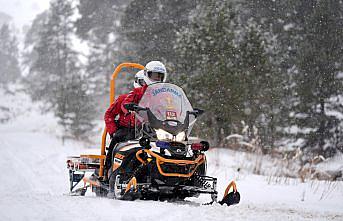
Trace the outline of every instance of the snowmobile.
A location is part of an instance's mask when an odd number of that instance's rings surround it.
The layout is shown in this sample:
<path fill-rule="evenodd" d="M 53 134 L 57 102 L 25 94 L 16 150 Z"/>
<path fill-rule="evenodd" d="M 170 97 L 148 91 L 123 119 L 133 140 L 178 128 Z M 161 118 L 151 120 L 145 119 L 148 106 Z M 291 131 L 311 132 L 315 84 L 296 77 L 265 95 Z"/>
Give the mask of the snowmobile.
<path fill-rule="evenodd" d="M 112 196 L 116 199 L 125 200 L 141 199 L 146 200 L 182 200 L 188 197 L 197 197 L 201 194 L 208 194 L 212 197 L 210 204 L 217 202 L 218 193 L 216 189 L 218 179 L 206 175 L 207 162 L 205 153 L 209 148 L 209 143 L 205 141 L 190 141 L 189 136 L 196 119 L 205 112 L 192 107 L 183 90 L 179 87 L 170 83 L 156 83 L 148 86 L 139 104 L 128 104 L 124 107 L 136 115 L 135 139 L 117 144 L 113 150 L 111 167 L 109 171 L 104 171 L 105 148 L 107 132 L 105 128 L 102 139 L 101 155 L 82 155 L 78 157 L 69 157 L 67 161 L 70 183 L 70 191 L 72 195 L 84 195 L 89 187 L 98 196 Z M 234 181 L 227 186 L 223 199 L 218 203 L 230 205 L 239 203 L 240 197 Z M 116 77 L 123 67 L 129 68 L 144 69 L 142 65 L 131 63 L 123 63 L 117 67 L 112 76 L 110 102 L 114 101 L 114 89 Z M 81 188 L 75 188 L 82 180 L 84 184 Z M 87 172 L 91 172 L 91 176 L 86 176 Z M 232 187 L 232 192 L 229 192 Z"/>

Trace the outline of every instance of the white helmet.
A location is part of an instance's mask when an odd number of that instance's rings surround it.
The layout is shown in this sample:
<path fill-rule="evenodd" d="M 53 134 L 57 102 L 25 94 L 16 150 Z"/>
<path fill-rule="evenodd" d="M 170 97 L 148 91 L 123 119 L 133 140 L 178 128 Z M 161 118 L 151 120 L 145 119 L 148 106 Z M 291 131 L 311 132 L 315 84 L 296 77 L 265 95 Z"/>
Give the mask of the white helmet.
<path fill-rule="evenodd" d="M 146 83 L 147 84 L 149 85 L 156 82 L 165 82 L 167 77 L 167 72 L 165 67 L 162 62 L 158 61 L 150 61 L 150 62 L 146 64 L 144 72 L 144 79 Z"/>
<path fill-rule="evenodd" d="M 138 88 L 144 86 L 142 85 L 146 84 L 144 80 L 144 70 L 140 70 L 140 71 L 136 73 L 135 78 L 134 84 L 134 88 Z"/>

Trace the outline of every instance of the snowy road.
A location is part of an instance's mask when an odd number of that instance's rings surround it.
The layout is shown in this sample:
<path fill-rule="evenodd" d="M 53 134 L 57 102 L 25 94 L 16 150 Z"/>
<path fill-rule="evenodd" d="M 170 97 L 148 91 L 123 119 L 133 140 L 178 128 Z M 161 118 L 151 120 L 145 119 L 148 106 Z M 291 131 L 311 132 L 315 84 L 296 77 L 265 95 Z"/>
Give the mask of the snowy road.
<path fill-rule="evenodd" d="M 109 200 L 105 198 L 97 198 L 91 193 L 87 193 L 86 197 L 73 197 L 68 195 L 68 177 L 65 162 L 66 157 L 70 155 L 77 155 L 82 152 L 86 151 L 90 152 L 95 150 L 83 149 L 79 143 L 67 143 L 64 147 L 56 138 L 49 134 L 28 132 L 24 133 L 7 133 L 1 130 L 0 139 L 0 151 L 1 159 L 0 164 L 2 171 L 0 178 L 1 182 L 0 191 L 0 214 L 1 220 L 97 220 L 101 219 L 114 220 L 203 220 L 296 220 L 343 220 L 343 193 L 341 182 L 333 190 L 334 194 L 329 194 L 324 200 L 320 200 L 321 188 L 326 188 L 325 184 L 317 186 L 315 191 L 303 184 L 273 185 L 268 185 L 264 176 L 240 175 L 238 186 L 242 196 L 241 204 L 231 207 L 217 205 L 205 206 L 200 204 L 210 201 L 207 195 L 198 199 L 190 199 L 185 202 L 176 203 L 145 201 L 128 202 L 124 201 Z M 209 151 L 209 162 L 219 158 L 220 166 L 213 164 L 209 166 L 209 173 L 219 177 L 219 189 L 220 197 L 229 178 L 235 176 L 233 163 L 235 158 L 226 151 L 222 150 L 218 152 Z M 304 188 L 308 188 L 305 202 L 299 200 Z"/>

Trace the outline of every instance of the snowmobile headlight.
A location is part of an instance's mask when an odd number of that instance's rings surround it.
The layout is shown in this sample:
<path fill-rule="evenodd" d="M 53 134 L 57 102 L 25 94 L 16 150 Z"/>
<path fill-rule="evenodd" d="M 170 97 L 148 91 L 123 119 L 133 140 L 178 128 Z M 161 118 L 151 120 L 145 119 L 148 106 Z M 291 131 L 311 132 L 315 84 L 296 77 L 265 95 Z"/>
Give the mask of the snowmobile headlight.
<path fill-rule="evenodd" d="M 156 131 L 155 129 L 158 140 L 162 140 L 175 141 L 183 141 L 185 138 L 185 132 L 181 132 L 175 136 L 175 140 L 174 137 L 171 133 L 166 132 L 166 131 L 161 129 L 157 129 Z"/>
<path fill-rule="evenodd" d="M 173 135 L 161 129 L 157 129 L 156 131 L 155 129 L 158 140 L 172 140 L 173 136 Z"/>
<path fill-rule="evenodd" d="M 184 141 L 184 140 L 186 136 L 185 137 L 185 132 L 180 132 L 180 133 L 176 135 L 176 141 L 180 141 L 178 142 L 183 141 Z"/>

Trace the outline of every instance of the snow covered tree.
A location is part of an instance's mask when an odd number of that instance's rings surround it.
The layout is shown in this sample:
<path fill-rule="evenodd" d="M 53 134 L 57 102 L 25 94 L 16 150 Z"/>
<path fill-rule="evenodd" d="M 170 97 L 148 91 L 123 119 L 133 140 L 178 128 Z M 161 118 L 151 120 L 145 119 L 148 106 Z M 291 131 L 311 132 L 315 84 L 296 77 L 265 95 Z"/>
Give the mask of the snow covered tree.
<path fill-rule="evenodd" d="M 283 72 L 287 74 L 288 87 L 287 99 L 284 99 L 288 105 L 285 117 L 284 127 L 287 128 L 285 136 L 288 140 L 303 141 L 301 146 L 313 154 L 322 154 L 329 156 L 335 152 L 336 146 L 339 150 L 339 146 L 334 144 L 343 138 L 337 135 L 342 123 L 342 119 L 339 116 L 343 109 L 340 105 L 341 81 L 339 73 L 341 72 L 342 56 L 342 33 L 342 1 L 337 1 L 333 0 L 325 1 L 318 0 L 314 1 L 300 1 L 292 0 L 276 1 L 262 0 L 256 1 L 250 0 L 246 0 L 247 15 L 264 20 L 263 24 L 265 29 L 271 28 L 276 33 L 281 44 L 281 49 L 285 55 L 281 67 Z"/>
<path fill-rule="evenodd" d="M 80 66 L 78 58 L 78 53 L 73 49 L 72 38 L 74 29 L 72 17 L 74 12 L 70 1 L 55 0 L 50 3 L 50 8 L 47 14 L 39 16 L 28 33 L 27 43 L 32 43 L 26 47 L 33 49 L 28 51 L 27 56 L 33 55 L 33 57 L 25 57 L 29 68 L 29 73 L 27 77 L 28 89 L 34 99 L 46 101 L 50 109 L 54 111 L 56 115 L 59 119 L 59 123 L 69 132 L 74 136 L 79 138 L 81 134 L 79 129 L 85 127 L 92 128 L 90 123 L 93 117 L 91 111 L 86 112 L 85 110 L 90 110 L 90 104 L 83 88 L 84 84 L 82 81 Z M 84 106 L 81 110 L 80 105 L 75 105 L 75 101 Z M 83 121 L 79 120 L 80 115 L 82 113 Z"/>
<path fill-rule="evenodd" d="M 21 73 L 19 66 L 18 57 L 18 47 L 17 40 L 15 36 L 12 32 L 8 24 L 5 24 L 1 26 L 0 31 L 0 84 L 2 85 L 6 85 L 11 82 L 13 82 L 20 77 Z"/>
<path fill-rule="evenodd" d="M 27 31 L 25 35 L 24 44 L 24 48 L 22 52 L 23 56 L 23 63 L 26 68 L 30 67 L 37 58 L 37 50 L 34 50 L 36 45 L 37 45 L 38 41 L 40 41 L 40 34 L 43 30 L 45 23 L 47 23 L 48 15 L 48 11 L 44 11 L 36 16 L 32 23 L 30 27 Z"/>
<path fill-rule="evenodd" d="M 222 140 L 224 135 L 233 132 L 235 124 L 239 124 L 242 113 L 242 101 L 239 95 L 240 87 L 239 83 L 240 77 L 236 69 L 235 64 L 237 60 L 238 49 L 235 43 L 235 35 L 234 31 L 237 27 L 237 18 L 236 13 L 231 4 L 226 2 L 206 1 L 194 13 L 190 28 L 186 27 L 179 32 L 176 47 L 178 54 L 177 67 L 180 75 L 178 83 L 184 87 L 188 95 L 198 107 L 203 108 L 207 111 L 207 116 L 202 118 L 207 127 L 201 126 L 203 129 L 198 131 L 203 135 L 213 137 L 214 143 L 217 144 Z"/>
<path fill-rule="evenodd" d="M 76 32 L 79 38 L 86 42 L 89 50 L 87 57 L 87 62 L 85 68 L 85 73 L 89 83 L 89 89 L 91 98 L 96 105 L 96 114 L 97 118 L 102 118 L 104 109 L 108 107 L 109 101 L 109 81 L 114 69 L 114 65 L 124 62 L 140 62 L 128 58 L 123 49 L 123 39 L 119 37 L 121 28 L 121 20 L 128 2 L 125 0 L 101 0 L 97 1 L 89 0 L 84 0 L 79 2 L 77 8 L 80 16 L 75 22 Z M 128 85 L 128 78 L 132 75 L 120 75 L 117 81 L 117 85 L 116 90 L 117 94 L 126 93 L 132 89 L 132 84 Z"/>
<path fill-rule="evenodd" d="M 144 64 L 152 60 L 163 60 L 170 68 L 176 59 L 176 55 L 173 48 L 176 38 L 176 33 L 188 25 L 190 12 L 196 7 L 197 0 L 143 0 L 133 0 L 127 7 L 121 23 L 122 25 L 121 38 L 123 38 L 126 46 L 124 49 L 126 49 L 127 53 L 133 60 L 137 60 Z"/>
<path fill-rule="evenodd" d="M 103 0 L 97 1 L 89 0 L 85 0 L 79 2 L 78 10 L 81 17 L 76 20 L 75 25 L 77 31 L 77 35 L 88 43 L 90 50 L 88 58 L 88 63 L 86 69 L 87 76 L 91 83 L 91 88 L 95 97 L 105 95 L 107 96 L 109 89 L 108 83 L 112 72 L 113 72 L 113 64 L 118 64 L 125 60 L 126 55 L 122 54 L 120 39 L 117 36 L 119 31 L 120 21 L 126 6 L 127 2 L 123 0 Z"/>
<path fill-rule="evenodd" d="M 71 48 L 72 42 L 71 44 L 72 23 L 69 17 L 73 14 L 70 2 L 63 3 L 62 1 L 52 1 L 48 13 L 40 15 L 36 18 L 26 38 L 26 48 L 28 48 L 25 58 L 29 67 L 29 74 L 27 78 L 29 82 L 29 87 L 34 99 L 51 101 L 50 104 L 53 108 L 57 104 L 58 92 L 67 81 L 69 76 L 73 75 L 78 72 L 77 63 L 77 53 Z"/>
<path fill-rule="evenodd" d="M 82 138 L 91 131 L 94 126 L 92 120 L 95 114 L 95 105 L 88 91 L 88 82 L 79 75 L 73 75 L 69 81 L 65 86 L 63 90 L 67 96 L 64 96 L 65 99 L 62 99 L 55 111 L 60 120 L 60 124 L 63 125 L 66 130 L 67 134 L 70 134 L 74 137 L 78 139 Z"/>
<path fill-rule="evenodd" d="M 108 85 L 109 79 L 113 70 L 113 64 L 118 64 L 125 61 L 136 62 L 143 64 L 152 59 L 156 59 L 168 61 L 169 67 L 172 65 L 173 45 L 175 41 L 176 30 L 181 28 L 183 24 L 188 22 L 189 8 L 195 7 L 195 1 L 174 0 L 170 1 L 152 1 L 148 0 L 142 1 L 108 0 L 93 1 L 91 0 L 85 0 L 79 2 L 78 9 L 80 15 L 75 24 L 78 36 L 87 42 L 90 47 L 86 72 L 91 82 L 91 87 L 94 97 L 97 101 L 104 100 L 102 96 L 108 96 Z M 118 79 L 120 83 L 117 88 L 117 92 L 122 93 L 128 92 L 132 87 L 131 80 L 133 75 L 129 75 L 123 79 Z M 101 114 L 104 106 L 99 105 Z"/>
<path fill-rule="evenodd" d="M 294 67 L 297 60 L 296 56 L 294 56 L 298 47 L 298 40 L 300 37 L 298 31 L 301 26 L 299 24 L 303 17 L 302 15 L 307 11 L 310 6 L 307 1 L 287 0 L 280 1 L 260 0 L 245 0 L 243 3 L 242 17 L 246 20 L 252 19 L 255 21 L 260 21 L 259 24 L 262 30 L 268 32 L 272 32 L 277 39 L 278 45 L 278 50 L 283 55 L 278 65 L 282 72 L 289 76 L 282 75 L 287 78 L 288 85 L 292 85 L 293 82 L 290 82 L 290 75 L 294 74 L 296 70 Z M 290 95 L 291 90 L 286 94 Z"/>
<path fill-rule="evenodd" d="M 262 30 L 258 24 L 252 20 L 242 22 L 237 6 L 228 1 L 222 2 L 208 1 L 197 9 L 193 17 L 192 27 L 181 30 L 176 47 L 179 56 L 178 67 L 182 74 L 179 79 L 179 83 L 183 84 L 194 102 L 208 111 L 208 117 L 204 120 L 208 130 L 204 129 L 200 131 L 208 134 L 219 142 L 230 133 L 240 133 L 242 129 L 241 120 L 249 126 L 249 137 L 254 138 L 253 128 L 257 128 L 264 145 L 273 146 L 276 139 L 277 130 L 276 125 L 280 121 L 281 105 L 281 93 L 284 87 L 279 67 L 281 58 L 277 40 L 272 33 Z"/>
<path fill-rule="evenodd" d="M 248 133 L 250 137 L 254 137 L 254 128 L 258 129 L 257 134 L 260 138 L 263 145 L 273 147 L 278 136 L 277 127 L 281 127 L 282 116 L 281 114 L 283 109 L 282 102 L 283 92 L 285 91 L 284 84 L 286 77 L 280 72 L 280 51 L 277 50 L 278 44 L 275 40 L 275 36 L 271 33 L 264 32 L 258 24 L 252 20 L 249 20 L 242 30 L 243 38 L 239 44 L 239 60 L 237 68 L 241 76 L 240 82 L 237 82 L 242 89 L 241 95 L 243 99 L 244 115 L 242 118 L 248 126 Z"/>
<path fill-rule="evenodd" d="M 296 90 L 298 99 L 294 107 L 294 116 L 295 124 L 302 130 L 298 134 L 298 138 L 302 138 L 304 142 L 302 147 L 315 154 L 322 154 L 327 157 L 333 155 L 337 149 L 335 132 L 342 122 L 339 115 L 343 110 L 339 96 L 343 95 L 343 80 L 341 74 L 343 70 L 343 65 L 342 61 L 343 55 L 343 5 L 342 1 L 322 1 L 318 0 L 312 2 L 312 6 L 308 12 L 303 18 L 303 24 L 300 32 L 302 37 L 297 55 L 298 60 L 297 65 L 299 71 L 296 77 Z"/>

